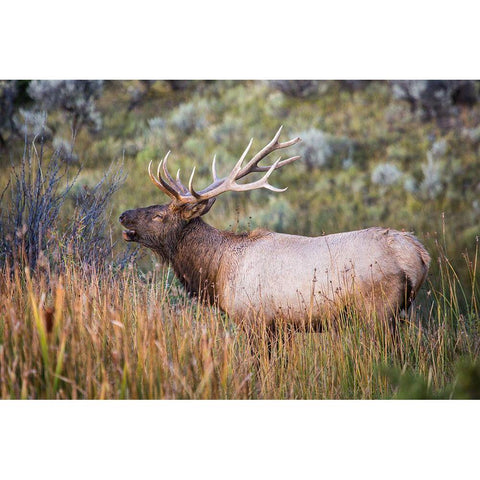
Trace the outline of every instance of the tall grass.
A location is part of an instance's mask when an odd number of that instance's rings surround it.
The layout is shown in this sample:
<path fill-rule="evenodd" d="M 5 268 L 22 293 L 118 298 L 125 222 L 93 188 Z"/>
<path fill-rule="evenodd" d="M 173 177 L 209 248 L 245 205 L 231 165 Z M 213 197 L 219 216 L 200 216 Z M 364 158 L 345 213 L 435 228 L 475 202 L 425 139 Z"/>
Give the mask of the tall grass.
<path fill-rule="evenodd" d="M 22 270 L 7 263 L 0 273 L 0 381 L 2 398 L 175 399 L 249 399 L 448 398 L 478 396 L 479 365 L 475 362 L 480 350 L 480 326 L 477 313 L 478 293 L 476 270 L 477 254 L 470 264 L 474 289 L 468 296 L 447 259 L 438 254 L 441 274 L 441 289 L 429 284 L 428 295 L 401 324 L 397 341 L 382 324 L 368 321 L 353 313 L 319 333 L 294 333 L 284 330 L 269 353 L 269 339 L 261 322 L 248 330 L 241 329 L 214 308 L 200 305 L 188 298 L 179 288 L 171 274 L 158 266 L 145 276 L 132 265 L 122 270 L 105 267 L 82 266 L 71 262 L 62 274 L 48 276 L 41 271 Z"/>

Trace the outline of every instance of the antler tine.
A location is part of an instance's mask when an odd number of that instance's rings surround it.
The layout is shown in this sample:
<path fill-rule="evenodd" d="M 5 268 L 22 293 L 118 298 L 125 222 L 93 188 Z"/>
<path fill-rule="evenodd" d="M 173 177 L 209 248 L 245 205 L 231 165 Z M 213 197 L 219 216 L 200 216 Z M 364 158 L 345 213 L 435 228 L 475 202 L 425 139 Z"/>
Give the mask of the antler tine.
<path fill-rule="evenodd" d="M 163 161 L 161 161 L 158 167 L 157 172 L 157 179 L 151 171 L 152 160 L 150 162 L 148 168 L 149 177 L 154 184 L 162 191 L 172 198 L 178 200 L 180 196 L 179 193 L 175 190 L 166 182 L 163 179 L 158 173 L 160 168 Z"/>
<path fill-rule="evenodd" d="M 164 174 L 172 187 L 176 185 L 176 183 L 170 174 L 167 168 L 167 160 L 171 152 L 169 151 L 168 151 L 164 158 L 162 162 L 160 162 L 157 172 L 157 175 L 159 178 L 160 174 L 160 166 L 162 166 L 162 169 Z"/>
<path fill-rule="evenodd" d="M 193 179 L 196 167 L 194 166 L 189 180 L 188 187 L 189 192 L 196 198 L 199 199 L 201 198 L 201 195 L 194 190 L 193 185 Z"/>
<path fill-rule="evenodd" d="M 294 156 L 287 159 L 283 160 L 279 162 L 277 168 L 280 168 L 291 163 L 292 163 L 302 157 L 298 156 Z M 254 166 L 256 167 L 252 168 L 251 172 L 264 172 L 268 171 L 271 166 Z"/>
<path fill-rule="evenodd" d="M 271 144 L 273 144 L 277 142 L 280 136 L 280 134 L 283 128 L 283 125 L 281 125 L 270 143 Z"/>
<path fill-rule="evenodd" d="M 266 188 L 272 191 L 277 192 L 282 192 L 286 191 L 288 187 L 282 188 L 275 187 L 269 184 L 267 180 L 271 174 L 275 169 L 280 168 L 280 164 L 283 162 L 280 162 L 281 158 L 282 157 L 279 157 L 276 162 L 273 163 L 265 175 L 261 180 L 264 180 L 263 188 Z"/>
<path fill-rule="evenodd" d="M 261 172 L 268 171 L 270 166 L 261 167 L 257 166 L 259 162 L 273 151 L 291 146 L 302 140 L 298 137 L 297 137 L 286 142 L 278 142 L 283 126 L 282 124 L 272 140 L 251 159 L 240 172 L 236 178 L 237 180 L 252 172 Z M 279 168 L 300 158 L 299 156 L 295 157 L 292 157 L 279 163 L 278 168 Z"/>
<path fill-rule="evenodd" d="M 232 170 L 228 177 L 228 179 L 235 180 L 239 178 L 242 178 L 237 175 L 241 170 L 241 167 L 244 160 L 247 154 L 250 149 L 253 142 L 253 138 L 251 138 L 250 141 L 245 150 L 236 164 Z"/>
<path fill-rule="evenodd" d="M 172 176 L 169 172 L 167 166 L 167 160 L 171 152 L 169 150 L 159 166 L 157 173 L 157 175 L 160 179 L 160 166 L 161 164 L 163 172 L 167 179 L 169 184 L 173 189 L 181 194 L 184 194 L 188 192 L 185 186 L 181 182 L 179 177 L 179 173 L 177 173 L 177 180 L 174 180 Z"/>
<path fill-rule="evenodd" d="M 163 190 L 163 187 L 159 183 L 155 177 L 152 173 L 151 170 L 151 166 L 153 161 L 151 159 L 148 166 L 148 170 L 149 176 L 152 182 L 153 183 L 158 187 Z"/>
<path fill-rule="evenodd" d="M 251 138 L 246 148 L 237 162 L 227 177 L 223 179 L 218 179 L 209 186 L 203 190 L 199 192 L 195 192 L 199 196 L 196 198 L 204 197 L 207 193 L 209 198 L 216 195 L 212 195 L 208 192 L 217 191 L 221 193 L 225 191 L 231 190 L 230 186 L 235 185 L 235 181 L 238 177 L 238 172 L 241 170 L 242 164 L 247 154 L 250 149 L 253 142 L 253 138 Z M 212 168 L 214 172 L 214 178 L 216 174 L 214 163 L 212 163 Z M 214 160 L 215 163 L 215 157 Z"/>
<path fill-rule="evenodd" d="M 268 183 L 268 179 L 273 172 L 278 166 L 281 159 L 279 157 L 269 168 L 266 174 L 260 179 L 256 181 L 250 183 L 244 184 L 240 184 L 234 183 L 232 190 L 239 191 L 247 191 L 261 188 L 265 188 L 275 192 L 283 192 L 288 188 L 281 189 L 273 186 Z"/>
<path fill-rule="evenodd" d="M 174 182 L 175 184 L 182 194 L 188 194 L 188 190 L 187 188 L 182 182 L 180 178 L 180 169 L 178 169 L 177 172 L 176 176 L 176 180 Z"/>
<path fill-rule="evenodd" d="M 218 181 L 219 180 L 217 175 L 216 168 L 216 154 L 215 154 L 212 161 L 212 165 L 211 170 L 212 168 L 212 174 L 214 183 Z"/>

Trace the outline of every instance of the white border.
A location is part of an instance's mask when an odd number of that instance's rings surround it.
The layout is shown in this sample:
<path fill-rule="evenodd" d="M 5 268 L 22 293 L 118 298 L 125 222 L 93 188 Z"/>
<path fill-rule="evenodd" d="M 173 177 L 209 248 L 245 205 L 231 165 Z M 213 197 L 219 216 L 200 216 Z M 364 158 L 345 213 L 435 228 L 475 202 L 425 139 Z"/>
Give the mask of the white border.
<path fill-rule="evenodd" d="M 368 479 L 427 478 L 466 478 L 478 468 L 478 443 L 464 433 L 471 431 L 476 435 L 480 427 L 477 402 L 469 401 L 359 401 L 355 402 L 333 401 L 140 401 L 133 402 L 43 401 L 30 402 L 12 401 L 1 404 L 2 430 L 0 445 L 4 478 L 171 478 L 239 479 L 262 478 L 364 478 Z"/>
<path fill-rule="evenodd" d="M 227 4 L 218 0 L 159 2 L 148 0 L 105 2 L 87 0 L 74 4 L 57 0 L 25 1 L 2 4 L 2 29 L 0 33 L 2 54 L 0 78 L 91 78 L 114 79 L 166 78 L 215 79 L 315 78 L 322 79 L 449 78 L 479 78 L 478 45 L 478 17 L 470 1 L 458 0 L 453 4 L 444 0 L 428 1 L 341 0 L 312 2 L 307 0 L 264 2 L 249 0 Z"/>
<path fill-rule="evenodd" d="M 478 16 L 469 2 L 362 1 L 311 2 L 306 0 L 266 2 L 246 0 L 232 4 L 218 1 L 132 2 L 102 2 L 89 0 L 73 3 L 49 0 L 27 1 L 2 4 L 0 78 L 5 79 L 56 78 L 187 78 L 191 79 L 332 78 L 479 78 L 478 45 Z M 247 402 L 4 402 L 0 402 L 2 469 L 4 478 L 151 478 L 303 478 L 312 476 L 330 478 L 464 478 L 477 469 L 477 442 L 468 433 L 479 434 L 478 402 Z"/>

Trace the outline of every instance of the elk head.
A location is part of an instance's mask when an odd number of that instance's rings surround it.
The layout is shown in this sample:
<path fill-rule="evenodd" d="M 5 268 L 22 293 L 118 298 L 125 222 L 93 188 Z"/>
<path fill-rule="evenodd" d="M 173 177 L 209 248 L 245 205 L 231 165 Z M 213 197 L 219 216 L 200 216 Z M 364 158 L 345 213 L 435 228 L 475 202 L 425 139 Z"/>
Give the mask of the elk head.
<path fill-rule="evenodd" d="M 152 161 L 147 168 L 151 180 L 160 190 L 171 198 L 171 202 L 164 205 L 158 205 L 126 211 L 119 218 L 121 224 L 127 229 L 123 233 L 124 240 L 137 242 L 156 251 L 166 260 L 170 260 L 176 244 L 186 226 L 199 217 L 205 214 L 210 210 L 218 195 L 230 191 L 246 191 L 264 188 L 277 192 L 281 192 L 287 190 L 277 188 L 269 184 L 268 180 L 273 171 L 297 160 L 300 156 L 295 156 L 282 160 L 278 158 L 271 166 L 258 166 L 259 162 L 273 151 L 285 148 L 295 144 L 300 141 L 298 137 L 283 143 L 278 141 L 282 128 L 281 126 L 273 139 L 247 162 L 245 166 L 242 166 L 252 144 L 252 139 L 229 175 L 223 178 L 218 178 L 216 170 L 216 157 L 212 162 L 212 170 L 213 182 L 203 190 L 196 191 L 193 185 L 195 166 L 192 171 L 187 187 L 181 182 L 178 170 L 175 180 L 167 169 L 167 162 L 170 152 L 159 163 L 156 174 L 152 173 Z M 265 172 L 264 176 L 253 182 L 242 184 L 236 182 L 242 178 L 253 172 Z"/>

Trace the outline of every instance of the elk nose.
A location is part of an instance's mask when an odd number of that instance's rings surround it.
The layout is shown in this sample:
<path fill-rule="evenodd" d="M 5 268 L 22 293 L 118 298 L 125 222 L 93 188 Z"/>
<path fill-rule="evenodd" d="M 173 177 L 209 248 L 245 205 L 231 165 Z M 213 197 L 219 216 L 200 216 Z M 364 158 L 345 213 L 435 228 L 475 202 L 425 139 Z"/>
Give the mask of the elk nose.
<path fill-rule="evenodd" d="M 128 212 L 125 212 L 121 214 L 119 218 L 120 223 L 121 223 L 125 220 L 126 216 L 126 213 Z"/>

